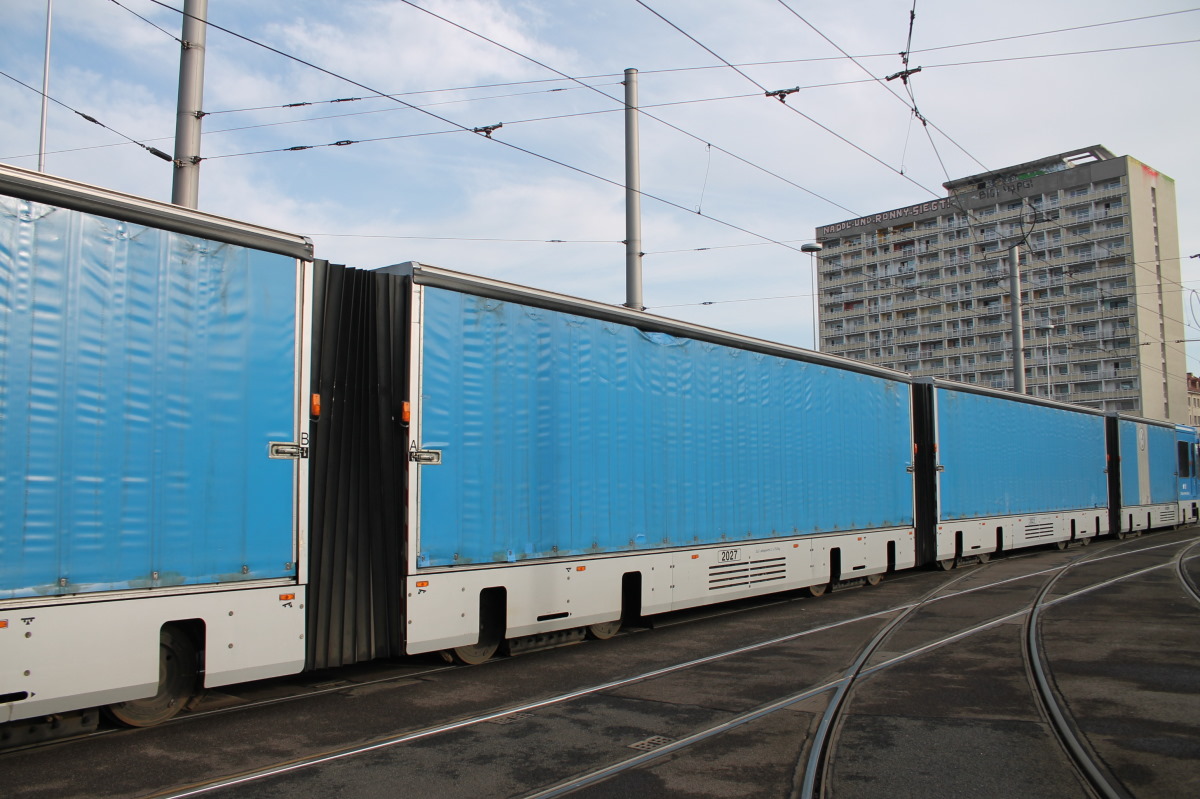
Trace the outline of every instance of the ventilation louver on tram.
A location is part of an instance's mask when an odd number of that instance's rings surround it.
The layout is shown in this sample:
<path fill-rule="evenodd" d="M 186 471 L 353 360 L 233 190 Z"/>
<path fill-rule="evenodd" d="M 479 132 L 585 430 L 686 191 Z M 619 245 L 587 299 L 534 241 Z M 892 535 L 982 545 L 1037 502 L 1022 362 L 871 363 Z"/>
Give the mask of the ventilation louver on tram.
<path fill-rule="evenodd" d="M 783 556 L 740 562 L 715 564 L 709 567 L 709 590 L 713 591 L 736 587 L 746 587 L 761 583 L 783 580 L 786 576 L 786 560 Z"/>

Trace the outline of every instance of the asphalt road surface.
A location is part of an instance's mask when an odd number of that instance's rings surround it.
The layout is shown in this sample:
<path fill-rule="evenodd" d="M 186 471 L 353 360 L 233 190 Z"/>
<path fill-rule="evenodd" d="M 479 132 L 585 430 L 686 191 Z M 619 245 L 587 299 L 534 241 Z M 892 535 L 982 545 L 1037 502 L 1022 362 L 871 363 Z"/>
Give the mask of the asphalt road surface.
<path fill-rule="evenodd" d="M 795 593 L 657 618 L 606 641 L 594 641 L 457 668 L 427 656 L 214 690 L 195 709 L 160 727 L 139 730 L 105 729 L 94 735 L 0 754 L 0 795 L 8 799 L 138 797 L 504 797 L 573 795 L 587 797 L 989 797 L 1200 797 L 1200 598 L 1194 592 L 1200 573 L 1200 531 L 1195 528 L 1069 549 L 1024 552 L 948 572 L 922 571 L 889 576 L 881 585 L 812 597 Z"/>

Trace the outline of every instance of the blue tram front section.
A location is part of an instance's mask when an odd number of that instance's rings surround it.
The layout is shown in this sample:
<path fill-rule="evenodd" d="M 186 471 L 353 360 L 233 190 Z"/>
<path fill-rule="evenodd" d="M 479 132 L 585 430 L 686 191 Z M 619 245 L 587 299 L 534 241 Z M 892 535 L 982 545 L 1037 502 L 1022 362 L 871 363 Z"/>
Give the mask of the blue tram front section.
<path fill-rule="evenodd" d="M 1200 521 L 1200 435 L 1196 428 L 1184 425 L 1175 425 L 1175 433 L 1178 485 L 1179 523 L 1195 523 Z"/>

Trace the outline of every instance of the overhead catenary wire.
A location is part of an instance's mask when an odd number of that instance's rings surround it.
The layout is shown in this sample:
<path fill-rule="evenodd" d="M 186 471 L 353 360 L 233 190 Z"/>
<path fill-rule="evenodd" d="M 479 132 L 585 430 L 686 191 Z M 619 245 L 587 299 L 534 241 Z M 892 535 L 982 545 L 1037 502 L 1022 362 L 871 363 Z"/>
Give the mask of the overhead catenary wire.
<path fill-rule="evenodd" d="M 237 113 L 249 111 L 274 110 L 349 103 L 375 99 L 392 99 L 404 96 L 413 96 L 425 94 L 439 94 L 456 91 L 465 91 L 465 89 L 444 89 L 438 90 L 395 93 L 384 96 L 353 97 L 325 100 L 292 102 L 280 105 L 254 107 L 205 112 L 205 116 Z M 525 97 L 570 91 L 577 91 L 581 88 L 590 88 L 590 85 L 560 87 L 547 89 L 463 98 L 424 103 L 413 103 L 418 107 L 426 107 L 518 97 Z M 400 111 L 405 109 L 388 108 L 371 111 L 354 112 L 343 115 L 329 115 L 318 119 L 336 118 L 343 116 L 363 115 L 375 113 Z M 611 83 L 598 86 L 614 86 L 620 83 Z"/>
<path fill-rule="evenodd" d="M 342 140 L 342 142 L 328 143 L 330 144 L 320 145 L 302 145 L 306 149 L 310 146 L 343 146 L 349 143 L 350 142 L 346 142 L 346 140 Z M 390 137 L 379 137 L 382 138 L 392 138 Z M 700 101 L 693 101 L 696 102 L 702 102 Z"/>
<path fill-rule="evenodd" d="M 815 197 L 851 213 L 855 212 L 836 202 L 739 155 L 713 144 L 704 138 L 655 116 L 647 114 L 639 107 L 639 115 L 652 119 L 692 138 L 697 141 L 713 147 L 719 151 L 743 163 L 778 179 Z M 399 0 L 404 4 L 435 18 L 464 32 L 481 39 L 497 47 L 537 65 L 566 79 L 587 86 L 579 80 L 538 60 L 445 17 L 420 6 L 410 0 Z M 624 106 L 624 100 L 590 88 L 611 100 Z M 697 215 L 705 216 L 702 212 L 696 211 Z"/>
<path fill-rule="evenodd" d="M 647 309 L 664 308 L 710 306 L 716 305 L 766 301 L 801 298 L 812 298 L 814 294 L 810 293 L 775 295 L 771 296 L 698 301 L 665 305 L 652 306 Z M 1151 291 L 1136 291 L 1124 296 L 1151 295 Z M 1171 289 L 1172 293 L 1177 292 L 1182 293 L 1192 289 Z M 980 335 L 971 327 L 971 332 L 963 335 Z M 1173 317 L 1166 317 L 1174 321 L 1181 321 L 1180 319 Z M 1086 300 L 1075 299 L 1074 302 L 1081 302 Z M 896 327 L 905 326 L 897 323 Z M 1199 332 L 1200 327 L 1195 327 Z M 912 290 L 910 286 L 905 288 Z M 1102 319 L 1093 321 L 1104 321 Z M 1117 315 L 1112 318 L 1119 318 Z M 1186 326 L 1193 327 L 1191 324 Z M 1006 292 L 1000 292 L 998 295 Z"/>
<path fill-rule="evenodd" d="M 794 106 L 790 105 L 780 96 L 781 105 L 815 125 L 854 149 L 935 197 L 940 197 L 939 193 L 922 184 L 864 148 Z M 748 81 L 763 91 L 766 96 L 778 95 L 779 90 L 771 90 L 704 44 L 670 20 L 652 8 L 643 0 L 634 0 L 641 6 L 697 45 Z"/>
<path fill-rule="evenodd" d="M 109 1 L 151 26 L 163 33 L 174 41 L 182 45 L 184 44 L 183 40 L 173 34 L 146 17 L 140 14 L 116 0 Z"/>
<path fill-rule="evenodd" d="M 784 0 L 776 1 L 847 58 L 892 96 L 906 106 L 911 111 L 910 126 L 912 117 L 918 119 L 926 129 L 932 126 L 965 155 L 986 171 L 987 167 L 969 151 L 943 130 L 919 112 L 910 82 L 908 68 L 916 16 L 916 0 L 914 0 L 910 13 L 906 45 L 904 50 L 900 53 L 904 69 L 900 74 L 904 76 L 903 83 L 909 95 L 909 101 L 904 100 L 885 80 L 878 77 L 864 65 L 798 12 Z M 946 167 L 930 136 L 930 143 L 945 173 Z"/>
<path fill-rule="evenodd" d="M 372 87 L 269 45 L 214 23 L 205 19 L 205 24 L 226 34 L 342 81 L 378 96 L 385 97 L 389 96 Z M 498 138 L 486 136 L 488 140 L 510 149 L 595 179 L 625 190 L 624 184 L 560 160 Z M 639 191 L 639 195 L 671 207 L 691 213 L 716 223 L 778 245 L 797 252 L 801 251 L 768 236 L 708 214 L 694 212 L 681 204 L 644 191 Z M 474 132 L 478 129 L 464 125 L 425 109 L 419 108 L 399 98 L 391 97 L 392 101 L 404 105 L 462 130 Z M 185 16 L 190 16 L 183 10 L 174 8 L 161 0 L 149 1 Z"/>
<path fill-rule="evenodd" d="M 366 111 L 308 117 L 297 120 L 288 120 L 225 128 L 205 130 L 202 135 L 207 136 L 217 134 L 297 124 L 334 119 L 400 111 L 406 108 L 393 109 L 389 108 Z M 390 99 L 406 93 L 391 93 L 362 97 L 325 100 L 303 101 L 278 105 L 253 107 L 223 111 L 205 112 L 206 115 L 235 112 L 299 107 L 371 99 Z M 1200 40 L 1188 40 L 1181 42 L 1162 43 L 1136 46 L 1132 48 L 1108 48 L 1103 50 L 1083 51 L 1039 55 L 1032 58 L 1044 58 L 1110 52 L 1114 50 L 1167 46 L 1200 42 Z M 717 98 L 708 98 L 643 105 L 642 109 L 684 104 L 747 98 L 760 96 L 756 94 L 734 95 Z M 61 154 L 123 146 L 130 143 L 141 144 L 133 140 L 125 142 L 61 149 L 51 151 L 47 154 Z M 797 63 L 816 61 L 841 60 L 840 56 L 827 58 L 795 59 L 775 61 L 740 63 L 739 67 Z M 830 82 L 796 87 L 800 90 L 833 87 L 873 82 L 879 80 L 873 77 L 867 79 Z M 650 74 L 697 70 L 726 69 L 722 66 L 711 65 L 705 66 L 669 69 L 642 70 L 640 74 Z M 498 84 L 484 84 L 477 87 L 462 87 L 465 88 L 488 88 L 486 87 L 552 82 L 559 79 L 513 82 Z M 509 96 L 501 95 L 425 104 L 416 107 L 422 107 L 459 102 L 472 102 Z M 609 112 L 609 110 L 584 112 L 541 118 L 526 121 L 540 121 L 544 119 L 558 119 Z M 933 122 L 926 119 L 926 128 L 932 127 L 961 149 L 959 145 Z M 36 153 L 6 155 L 0 157 L 6 160 L 37 157 Z M 979 61 L 963 62 L 952 66 L 961 66 L 994 63 L 996 59 Z M 460 89 L 437 89 L 416 91 L 406 94 L 424 94 L 445 91 L 456 91 Z M 894 56 L 894 54 L 874 54 L 854 56 L 858 59 Z M 935 146 L 935 152 L 948 181 L 950 178 L 944 162 L 937 151 Z M 170 136 L 146 138 L 142 140 L 147 142 L 171 140 Z M 249 155 L 281 151 L 274 149 L 229 155 Z M 715 145 L 711 145 L 716 149 L 736 159 L 736 155 Z M 650 118 L 669 126 L 670 124 L 661 119 L 647 114 Z M 687 132 L 681 130 L 684 134 L 691 135 L 708 146 L 708 142 Z M 607 77 L 607 74 L 578 79 L 583 80 L 593 78 Z M 929 65 L 928 69 L 952 65 Z M 507 124 L 517 124 L 522 121 L 515 120 Z M 850 213 L 857 213 L 849 209 L 842 208 Z M 949 45 L 946 47 L 955 47 L 967 45 Z M 1041 35 L 1036 33 L 1023 36 L 1032 36 Z M 1023 38 L 1019 36 L 1007 38 Z"/>
<path fill-rule="evenodd" d="M 374 234 L 348 233 L 305 233 L 310 237 L 373 239 L 400 240 L 419 240 L 498 243 L 537 243 L 560 244 L 624 244 L 621 240 L 581 240 L 559 239 L 527 239 L 480 237 Z"/>
<path fill-rule="evenodd" d="M 908 54 L 926 53 L 1043 36 L 1066 32 L 1123 24 L 1169 16 L 1198 12 L 1200 7 L 1102 22 L 981 40 L 907 50 Z M 562 80 L 593 80 L 622 77 L 620 73 L 602 73 L 568 78 L 533 79 L 444 88 L 387 93 L 388 97 L 407 96 L 488 88 L 497 88 L 558 82 Z M 356 97 L 295 101 L 274 105 L 207 111 L 207 115 L 224 114 L 376 99 L 382 99 L 376 95 Z M 844 58 L 860 59 L 893 58 L 896 53 L 869 53 L 865 54 L 776 60 L 736 63 L 737 67 L 771 66 L 844 60 Z M 643 75 L 676 73 L 680 72 L 725 69 L 724 65 L 701 65 L 690 67 L 643 69 L 638 71 Z M 1042 57 L 1050 57 L 1063 54 L 1048 54 Z M 987 62 L 965 62 L 969 65 Z M 835 83 L 826 86 L 843 85 Z"/>
<path fill-rule="evenodd" d="M 41 90 L 29 85 L 6 72 L 0 71 L 0 76 L 5 77 L 56 104 L 68 110 L 89 122 L 107 130 L 159 158 L 169 162 L 173 161 L 172 157 L 166 153 L 131 137 L 107 125 L 94 117 L 76 109 L 52 96 L 45 94 Z"/>
<path fill-rule="evenodd" d="M 353 140 L 344 140 L 315 144 L 298 145 L 236 153 L 231 153 L 208 156 L 202 160 L 258 155 L 272 153 L 299 151 L 329 147 L 341 147 L 356 144 L 438 135 L 483 132 L 484 129 L 466 129 L 457 127 L 448 130 L 430 131 Z M 501 127 L 605 114 L 617 113 L 623 109 L 612 108 L 505 121 L 490 127 L 493 131 Z M 679 101 L 654 104 L 655 107 L 758 97 L 753 94 L 747 95 Z M 380 113 L 376 112 L 359 112 L 361 113 Z M 269 123 L 275 125 L 286 123 Z M 217 133 L 227 131 L 213 131 Z M 241 130 L 245 128 L 232 129 Z"/>

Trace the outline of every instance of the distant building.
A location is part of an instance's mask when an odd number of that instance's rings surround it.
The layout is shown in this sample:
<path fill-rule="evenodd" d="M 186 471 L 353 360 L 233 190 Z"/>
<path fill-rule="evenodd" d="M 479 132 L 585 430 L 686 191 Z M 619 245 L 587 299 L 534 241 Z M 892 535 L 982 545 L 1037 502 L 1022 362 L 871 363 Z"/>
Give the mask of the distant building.
<path fill-rule="evenodd" d="M 1188 418 L 1187 424 L 1196 427 L 1200 427 L 1200 377 L 1197 377 L 1188 371 L 1187 376 Z"/>
<path fill-rule="evenodd" d="M 817 239 L 824 245 L 819 272 L 820 350 L 927 376 L 935 376 L 1001 389 L 1013 388 L 1008 248 L 1019 243 L 1027 394 L 1184 423 L 1189 417 L 1186 390 L 1182 300 L 1174 180 L 1130 157 L 1118 157 L 1099 145 L 945 183 L 947 197 L 817 228 Z"/>

